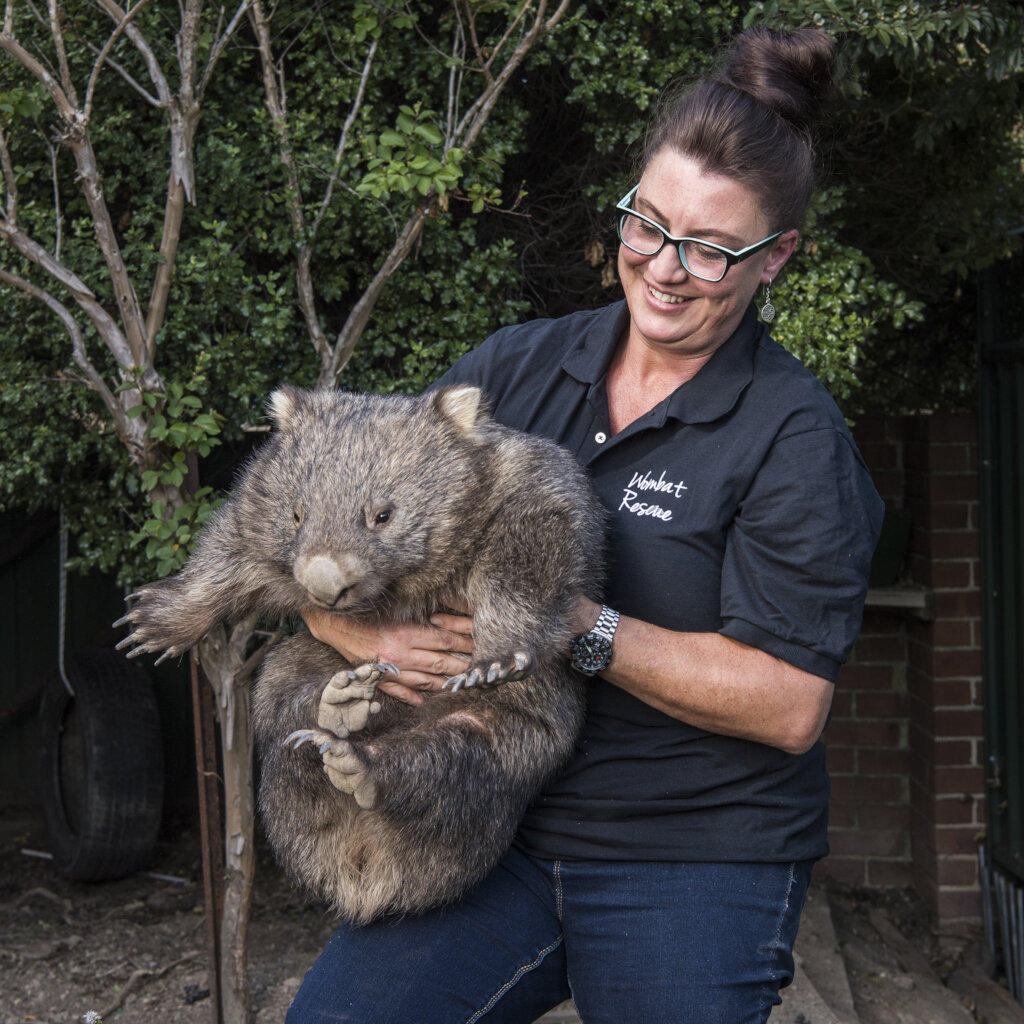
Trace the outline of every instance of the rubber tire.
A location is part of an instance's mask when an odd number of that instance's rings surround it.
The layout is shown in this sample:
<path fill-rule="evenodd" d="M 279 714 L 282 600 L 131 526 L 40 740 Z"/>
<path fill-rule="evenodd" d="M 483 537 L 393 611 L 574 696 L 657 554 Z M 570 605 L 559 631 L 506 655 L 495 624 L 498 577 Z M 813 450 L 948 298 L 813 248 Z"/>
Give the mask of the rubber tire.
<path fill-rule="evenodd" d="M 163 754 L 159 714 L 152 683 L 146 672 L 113 650 L 87 650 L 66 658 L 65 672 L 76 696 L 70 697 L 57 671 L 47 683 L 40 705 L 39 791 L 54 865 L 62 876 L 84 882 L 121 878 L 145 868 L 150 862 L 160 826 L 164 787 Z"/>

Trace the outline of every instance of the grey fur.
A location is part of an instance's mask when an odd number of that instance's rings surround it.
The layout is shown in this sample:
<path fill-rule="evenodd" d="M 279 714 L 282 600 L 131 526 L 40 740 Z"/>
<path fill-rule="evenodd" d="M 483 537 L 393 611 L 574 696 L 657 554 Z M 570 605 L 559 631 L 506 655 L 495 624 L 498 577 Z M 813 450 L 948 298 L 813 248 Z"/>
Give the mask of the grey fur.
<path fill-rule="evenodd" d="M 318 606 L 364 621 L 424 622 L 438 609 L 468 607 L 474 613 L 474 660 L 447 691 L 426 694 L 424 705 L 413 707 L 374 690 L 384 666 L 354 666 L 304 632 L 271 649 L 255 686 L 254 721 L 261 762 L 260 809 L 268 835 L 282 864 L 303 885 L 355 923 L 388 914 L 415 913 L 453 900 L 487 873 L 511 842 L 518 820 L 540 787 L 570 755 L 583 715 L 583 683 L 563 657 L 570 637 L 568 617 L 576 592 L 599 596 L 603 517 L 576 459 L 551 442 L 509 430 L 489 418 L 478 389 L 462 385 L 415 398 L 282 388 L 271 398 L 278 429 L 246 468 L 232 496 L 214 515 L 180 574 L 142 587 L 128 614 L 135 651 L 182 653 L 214 625 L 258 610 L 280 615 Z"/>

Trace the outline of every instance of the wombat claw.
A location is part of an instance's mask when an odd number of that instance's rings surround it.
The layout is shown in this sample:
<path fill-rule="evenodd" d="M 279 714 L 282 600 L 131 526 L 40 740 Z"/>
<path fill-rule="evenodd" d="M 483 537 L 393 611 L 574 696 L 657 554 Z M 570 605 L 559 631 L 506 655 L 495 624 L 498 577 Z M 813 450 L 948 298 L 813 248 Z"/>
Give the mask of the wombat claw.
<path fill-rule="evenodd" d="M 332 785 L 340 791 L 352 795 L 360 808 L 368 810 L 373 808 L 376 802 L 376 785 L 348 742 L 325 730 L 319 729 L 296 730 L 284 739 L 284 744 L 297 749 L 305 742 L 317 743 L 322 759 L 324 768 Z"/>
<path fill-rule="evenodd" d="M 380 711 L 382 704 L 374 699 L 377 683 L 384 673 L 398 674 L 398 668 L 390 663 L 371 663 L 339 672 L 334 675 L 321 695 L 317 721 L 321 729 L 327 730 L 341 738 L 365 728 L 370 716 Z"/>
<path fill-rule="evenodd" d="M 510 665 L 497 661 L 493 662 L 485 669 L 481 666 L 472 668 L 447 679 L 442 688 L 453 692 L 479 684 L 490 685 L 520 679 L 532 670 L 532 657 L 522 652 L 516 652 Z"/>

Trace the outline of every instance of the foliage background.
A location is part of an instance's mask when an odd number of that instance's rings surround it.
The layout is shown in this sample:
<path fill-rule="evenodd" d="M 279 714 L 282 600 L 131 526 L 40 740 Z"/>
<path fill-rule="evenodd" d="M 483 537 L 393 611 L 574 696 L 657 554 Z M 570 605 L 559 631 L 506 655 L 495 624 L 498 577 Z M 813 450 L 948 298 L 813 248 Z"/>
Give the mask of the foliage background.
<path fill-rule="evenodd" d="M 804 228 L 802 248 L 772 295 L 779 314 L 772 331 L 822 378 L 847 413 L 972 408 L 975 371 L 975 275 L 1013 250 L 1023 223 L 1021 77 L 1024 64 L 1024 12 L 1009 0 L 979 3 L 830 0 L 749 3 L 694 0 L 583 1 L 535 50 L 501 99 L 471 157 L 452 169 L 454 188 L 435 208 L 416 250 L 391 281 L 341 380 L 345 388 L 420 391 L 462 353 L 503 324 L 615 300 L 613 203 L 633 181 L 638 141 L 666 82 L 706 72 L 719 48 L 744 24 L 822 25 L 838 35 L 846 77 L 822 142 L 824 187 Z M 187 210 L 166 322 L 157 345 L 160 374 L 188 399 L 176 423 L 194 425 L 190 447 L 224 441 L 203 464 L 203 479 L 223 487 L 253 437 L 244 428 L 261 422 L 264 397 L 282 381 L 312 386 L 318 370 L 295 292 L 295 241 L 287 214 L 290 192 L 263 97 L 255 43 L 243 32 L 224 54 L 204 102 L 196 147 L 196 202 Z M 292 150 L 308 182 L 324 182 L 368 41 L 378 39 L 378 57 L 344 168 L 348 188 L 339 188 L 314 244 L 314 281 L 323 329 L 336 333 L 422 192 L 398 170 L 386 180 L 395 135 L 418 136 L 428 160 L 451 66 L 437 52 L 452 30 L 452 9 L 445 4 L 280 1 L 273 20 L 277 43 L 286 53 Z M 81 563 L 140 580 L 156 572 L 158 546 L 139 544 L 153 518 L 140 475 L 107 422 L 103 406 L 79 379 L 62 326 L 44 306 L 0 284 L 0 509 L 30 512 L 63 504 Z M 71 162 L 53 141 L 45 99 L 14 63 L 0 56 L 0 125 L 10 136 L 23 218 L 103 298 L 109 285 Z M 153 272 L 167 183 L 166 126 L 119 76 L 105 73 L 90 124 L 119 238 L 135 274 Z M 86 69 L 94 57 L 82 44 L 99 15 L 89 2 L 67 4 L 69 59 Z M 154 2 L 139 14 L 140 24 L 172 55 L 174 42 L 166 4 Z M 0 266 L 31 280 L 39 273 L 0 243 Z M 44 35 L 28 17 L 18 27 L 27 39 Z M 92 356 L 116 375 L 94 336 Z M 195 522 L 181 526 L 184 552 Z"/>

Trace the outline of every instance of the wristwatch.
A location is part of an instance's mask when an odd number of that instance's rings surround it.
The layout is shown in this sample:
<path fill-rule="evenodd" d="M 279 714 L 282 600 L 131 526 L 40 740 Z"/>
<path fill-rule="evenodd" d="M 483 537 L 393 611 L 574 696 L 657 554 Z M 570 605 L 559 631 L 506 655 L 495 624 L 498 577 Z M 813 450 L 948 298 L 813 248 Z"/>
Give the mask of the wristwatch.
<path fill-rule="evenodd" d="M 570 642 L 571 662 L 574 668 L 585 675 L 593 675 L 607 668 L 611 661 L 613 639 L 620 618 L 619 613 L 604 605 L 595 626 L 588 632 L 573 638 Z"/>

